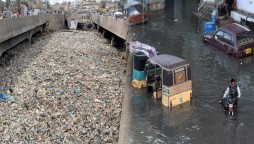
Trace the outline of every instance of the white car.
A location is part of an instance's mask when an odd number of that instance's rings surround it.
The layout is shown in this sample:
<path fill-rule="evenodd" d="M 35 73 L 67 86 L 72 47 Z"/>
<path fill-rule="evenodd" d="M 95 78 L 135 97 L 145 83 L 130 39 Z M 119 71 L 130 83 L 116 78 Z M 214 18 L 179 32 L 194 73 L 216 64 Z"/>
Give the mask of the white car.
<path fill-rule="evenodd" d="M 124 16 L 122 12 L 114 12 L 113 15 L 114 18 L 124 18 Z"/>

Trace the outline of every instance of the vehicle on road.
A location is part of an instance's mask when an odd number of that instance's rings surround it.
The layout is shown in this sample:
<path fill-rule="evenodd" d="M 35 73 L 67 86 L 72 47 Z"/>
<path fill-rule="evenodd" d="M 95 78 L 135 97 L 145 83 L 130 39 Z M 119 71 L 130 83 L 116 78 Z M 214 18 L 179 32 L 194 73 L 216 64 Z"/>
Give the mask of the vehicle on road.
<path fill-rule="evenodd" d="M 215 31 L 204 35 L 203 40 L 206 43 L 220 49 L 225 52 L 237 58 L 240 58 L 252 55 L 254 54 L 254 32 L 249 30 L 248 28 L 242 26 L 242 25 L 235 23 L 230 23 L 232 24 L 227 24 L 220 27 Z"/>

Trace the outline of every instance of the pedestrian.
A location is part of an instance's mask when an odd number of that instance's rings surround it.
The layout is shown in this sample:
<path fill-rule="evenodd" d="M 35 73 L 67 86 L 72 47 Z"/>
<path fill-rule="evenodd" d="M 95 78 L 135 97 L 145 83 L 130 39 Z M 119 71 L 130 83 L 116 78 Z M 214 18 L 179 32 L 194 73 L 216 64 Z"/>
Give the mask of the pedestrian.
<path fill-rule="evenodd" d="M 28 10 L 26 4 L 24 4 L 24 16 L 27 16 L 28 12 Z"/>
<path fill-rule="evenodd" d="M 224 5 L 225 1 L 224 3 L 224 0 L 219 0 L 218 5 L 218 16 L 222 16 L 226 15 L 226 9 Z"/>
<path fill-rule="evenodd" d="M 219 15 L 220 16 L 227 14 L 227 16 L 231 16 L 231 11 L 236 8 L 236 0 L 223 0 L 223 3 L 222 0 L 220 0 L 219 3 L 218 7 Z"/>
<path fill-rule="evenodd" d="M 24 2 L 22 0 L 20 8 L 20 16 L 24 16 Z"/>
<path fill-rule="evenodd" d="M 231 12 L 236 6 L 236 0 L 225 0 L 227 12 L 227 16 L 231 17 L 229 16 L 231 16 Z"/>

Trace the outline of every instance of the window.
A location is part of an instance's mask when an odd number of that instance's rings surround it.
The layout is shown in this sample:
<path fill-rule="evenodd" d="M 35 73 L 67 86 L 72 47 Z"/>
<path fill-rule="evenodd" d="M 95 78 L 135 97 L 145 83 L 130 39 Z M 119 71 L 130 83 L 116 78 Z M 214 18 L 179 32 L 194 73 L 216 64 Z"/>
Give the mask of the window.
<path fill-rule="evenodd" d="M 227 40 L 231 40 L 231 36 L 227 33 L 224 33 L 224 39 Z"/>
<path fill-rule="evenodd" d="M 230 45 L 234 45 L 233 44 L 232 36 L 230 34 L 226 33 L 224 33 L 223 41 L 228 44 Z"/>
<path fill-rule="evenodd" d="M 164 69 L 163 70 L 163 85 L 168 86 L 169 87 L 173 85 L 173 76 L 172 71 L 168 71 Z"/>
<path fill-rule="evenodd" d="M 184 67 L 180 68 L 179 68 L 175 70 L 174 69 L 175 84 L 178 84 L 182 82 L 186 81 L 186 72 Z"/>
<path fill-rule="evenodd" d="M 224 33 L 223 31 L 218 31 L 215 35 L 215 39 L 220 39 L 220 41 L 223 37 Z"/>

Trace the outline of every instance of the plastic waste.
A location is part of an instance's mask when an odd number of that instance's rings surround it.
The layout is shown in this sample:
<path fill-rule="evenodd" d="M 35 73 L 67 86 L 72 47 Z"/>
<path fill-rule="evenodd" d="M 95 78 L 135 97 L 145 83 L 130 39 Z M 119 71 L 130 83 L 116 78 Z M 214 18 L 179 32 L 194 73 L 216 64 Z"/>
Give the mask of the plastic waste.
<path fill-rule="evenodd" d="M 9 101 L 9 97 L 6 95 L 2 93 L 0 93 L 0 100 L 8 102 L 6 101 Z"/>

